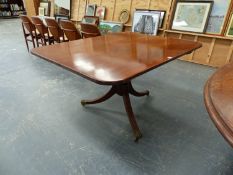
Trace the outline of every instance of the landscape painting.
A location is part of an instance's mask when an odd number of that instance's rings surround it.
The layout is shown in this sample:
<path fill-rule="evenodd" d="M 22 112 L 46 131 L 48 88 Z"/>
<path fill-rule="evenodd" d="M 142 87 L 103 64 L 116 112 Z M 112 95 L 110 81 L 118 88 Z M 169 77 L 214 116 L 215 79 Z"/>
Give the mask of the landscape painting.
<path fill-rule="evenodd" d="M 102 35 L 104 35 L 108 33 L 122 32 L 123 30 L 123 23 L 117 22 L 101 21 L 99 27 L 99 29 Z"/>

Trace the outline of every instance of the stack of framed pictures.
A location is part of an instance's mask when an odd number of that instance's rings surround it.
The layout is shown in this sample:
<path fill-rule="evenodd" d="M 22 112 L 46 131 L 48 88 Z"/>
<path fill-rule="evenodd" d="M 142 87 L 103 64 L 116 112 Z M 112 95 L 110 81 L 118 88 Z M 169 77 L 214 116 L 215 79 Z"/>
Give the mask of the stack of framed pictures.
<path fill-rule="evenodd" d="M 165 15 L 166 11 L 154 10 L 136 9 L 136 11 L 134 13 L 133 24 L 132 28 L 132 32 L 137 32 L 152 35 L 157 35 L 158 29 L 161 28 L 162 28 Z"/>
<path fill-rule="evenodd" d="M 231 0 L 223 0 L 201 1 L 179 0 L 178 0 L 175 5 L 175 9 L 173 15 L 172 23 L 171 25 L 171 29 L 176 30 L 192 32 L 203 33 L 218 35 L 222 35 L 224 34 L 224 30 L 226 26 L 226 19 L 228 15 L 229 7 L 230 9 Z"/>

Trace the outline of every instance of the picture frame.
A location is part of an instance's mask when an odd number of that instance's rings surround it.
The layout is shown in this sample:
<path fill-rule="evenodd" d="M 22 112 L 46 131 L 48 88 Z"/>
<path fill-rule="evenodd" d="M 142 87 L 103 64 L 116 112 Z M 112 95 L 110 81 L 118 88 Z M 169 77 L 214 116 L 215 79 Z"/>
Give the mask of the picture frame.
<path fill-rule="evenodd" d="M 42 1 L 41 3 L 40 1 L 40 6 L 38 7 L 43 8 L 45 9 L 44 16 L 50 16 L 50 13 L 51 9 L 50 11 L 51 7 L 51 2 L 49 1 Z"/>
<path fill-rule="evenodd" d="M 123 23 L 119 22 L 109 21 L 100 21 L 99 28 L 100 31 L 102 35 L 104 35 L 108 33 L 112 33 L 121 32 L 123 31 Z"/>
<path fill-rule="evenodd" d="M 226 26 L 227 21 L 226 18 L 230 15 L 228 14 L 232 3 L 231 0 L 213 0 L 214 4 L 213 5 L 212 11 L 211 11 L 207 27 L 206 32 L 207 33 L 209 34 L 220 35 L 224 33 L 224 29 Z"/>
<path fill-rule="evenodd" d="M 105 16 L 106 7 L 104 6 L 98 6 L 96 9 L 95 16 L 99 17 L 100 20 L 104 20 Z"/>
<path fill-rule="evenodd" d="M 186 31 L 188 32 L 203 33 L 206 31 L 208 19 L 209 19 L 210 13 L 213 5 L 213 1 L 177 1 L 173 16 L 171 27 L 172 30 Z"/>
<path fill-rule="evenodd" d="M 41 16 L 45 16 L 45 8 L 43 7 L 39 7 L 38 10 L 38 15 Z"/>
<path fill-rule="evenodd" d="M 159 28 L 162 28 L 163 26 L 164 20 L 166 15 L 166 11 L 164 10 L 153 10 L 147 9 L 149 10 L 145 9 L 136 9 L 136 11 L 140 11 L 155 12 L 159 12 L 160 14 Z"/>
<path fill-rule="evenodd" d="M 232 14 L 230 19 L 229 22 L 228 27 L 226 32 L 226 36 L 229 37 L 233 37 L 233 14 Z"/>
<path fill-rule="evenodd" d="M 84 15 L 89 16 L 95 16 L 96 9 L 97 5 L 95 4 L 88 4 L 86 10 L 86 14 Z"/>
<path fill-rule="evenodd" d="M 58 18 L 62 17 L 70 19 L 71 17 L 72 4 L 73 0 L 53 0 L 54 2 L 54 16 Z"/>
<path fill-rule="evenodd" d="M 129 10 L 125 9 L 123 9 L 120 13 L 118 19 L 118 20 L 124 24 L 125 24 L 129 21 L 130 17 L 130 13 Z"/>
<path fill-rule="evenodd" d="M 82 23 L 86 23 L 90 24 L 99 25 L 99 17 L 95 16 L 84 16 L 82 19 Z"/>
<path fill-rule="evenodd" d="M 139 10 L 141 11 L 135 11 L 134 14 L 133 21 L 132 32 L 137 32 L 152 35 L 157 35 L 159 26 L 160 16 L 160 12 L 151 12 L 147 10 L 148 11 L 143 11 Z"/>

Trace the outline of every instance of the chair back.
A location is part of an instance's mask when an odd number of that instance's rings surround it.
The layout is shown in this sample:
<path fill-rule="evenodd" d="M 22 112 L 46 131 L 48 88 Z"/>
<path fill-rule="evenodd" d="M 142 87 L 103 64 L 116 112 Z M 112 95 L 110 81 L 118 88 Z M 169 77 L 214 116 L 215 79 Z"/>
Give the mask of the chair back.
<path fill-rule="evenodd" d="M 60 23 L 61 27 L 64 32 L 66 36 L 69 41 L 81 39 L 82 38 L 79 31 L 78 30 L 75 26 L 71 21 L 63 20 L 61 20 Z"/>
<path fill-rule="evenodd" d="M 34 32 L 36 30 L 34 25 L 31 21 L 28 16 L 24 15 L 21 15 L 20 18 L 22 22 L 22 24 L 25 30 L 26 29 L 31 35 L 33 31 Z"/>
<path fill-rule="evenodd" d="M 35 17 L 31 17 L 32 21 L 36 28 L 43 37 L 45 34 L 48 34 L 48 29 L 44 24 L 42 20 L 38 17 L 34 16 Z"/>
<path fill-rule="evenodd" d="M 100 36 L 101 34 L 97 26 L 92 24 L 82 23 L 81 24 L 81 33 L 83 37 L 83 38 L 87 38 L 92 37 Z"/>
<path fill-rule="evenodd" d="M 53 36 L 55 40 L 55 41 L 59 42 L 61 41 L 60 38 L 63 37 L 64 37 L 64 33 L 60 27 L 55 19 L 49 18 L 45 18 L 45 20 L 47 24 L 47 26 L 50 32 Z"/>

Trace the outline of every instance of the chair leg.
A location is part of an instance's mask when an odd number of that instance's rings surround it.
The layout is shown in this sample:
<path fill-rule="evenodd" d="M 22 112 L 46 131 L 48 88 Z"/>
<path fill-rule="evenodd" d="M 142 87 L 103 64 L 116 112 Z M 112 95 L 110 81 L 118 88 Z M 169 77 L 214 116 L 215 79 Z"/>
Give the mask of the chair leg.
<path fill-rule="evenodd" d="M 26 46 L 29 53 L 29 49 L 28 40 L 26 38 L 25 36 L 25 38 Z"/>
<path fill-rule="evenodd" d="M 33 46 L 35 49 L 35 38 L 33 36 L 32 39 Z"/>
<path fill-rule="evenodd" d="M 39 40 L 38 42 L 39 39 L 36 33 L 35 38 L 37 47 L 39 47 Z"/>

